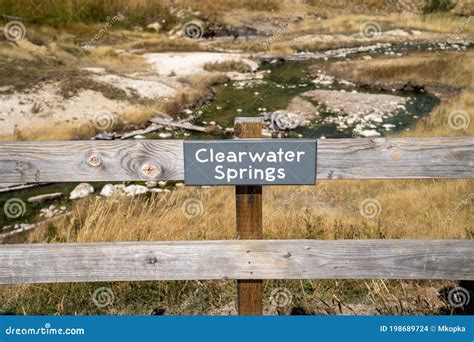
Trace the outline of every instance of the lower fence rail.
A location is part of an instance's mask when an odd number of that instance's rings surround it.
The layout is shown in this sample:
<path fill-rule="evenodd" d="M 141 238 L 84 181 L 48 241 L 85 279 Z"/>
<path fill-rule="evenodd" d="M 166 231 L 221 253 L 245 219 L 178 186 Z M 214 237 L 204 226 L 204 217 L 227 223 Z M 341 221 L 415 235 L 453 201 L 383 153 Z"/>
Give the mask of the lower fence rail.
<path fill-rule="evenodd" d="M 0 284 L 79 282 L 166 280 L 255 279 L 443 279 L 474 280 L 474 240 L 221 240 L 215 241 L 122 242 L 102 243 L 26 244 L 0 245 Z"/>

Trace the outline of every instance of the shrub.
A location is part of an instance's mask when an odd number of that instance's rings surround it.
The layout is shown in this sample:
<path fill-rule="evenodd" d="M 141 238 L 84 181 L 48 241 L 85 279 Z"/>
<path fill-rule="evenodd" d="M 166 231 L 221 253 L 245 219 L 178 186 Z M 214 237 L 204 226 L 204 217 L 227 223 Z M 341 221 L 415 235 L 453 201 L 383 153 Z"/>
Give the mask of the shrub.
<path fill-rule="evenodd" d="M 454 3 L 450 0 L 425 0 L 425 4 L 422 8 L 422 12 L 426 14 L 438 12 L 447 12 L 454 8 L 456 5 L 456 3 Z"/>

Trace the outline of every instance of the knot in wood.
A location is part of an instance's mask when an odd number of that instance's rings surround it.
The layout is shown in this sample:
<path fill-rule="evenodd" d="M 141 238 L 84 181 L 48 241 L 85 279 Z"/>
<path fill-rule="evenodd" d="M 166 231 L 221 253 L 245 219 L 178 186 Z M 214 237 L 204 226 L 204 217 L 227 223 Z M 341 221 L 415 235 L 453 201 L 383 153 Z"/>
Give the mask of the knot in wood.
<path fill-rule="evenodd" d="M 154 256 L 147 256 L 146 259 L 147 264 L 156 264 L 158 261 L 158 259 Z"/>
<path fill-rule="evenodd" d="M 159 167 L 154 164 L 148 163 L 147 163 L 142 166 L 141 170 L 144 175 L 148 177 L 156 177 L 159 175 L 160 171 Z"/>
<path fill-rule="evenodd" d="M 101 165 L 102 163 L 101 159 L 98 155 L 94 154 L 91 154 L 87 159 L 87 164 L 93 167 L 97 167 Z"/>

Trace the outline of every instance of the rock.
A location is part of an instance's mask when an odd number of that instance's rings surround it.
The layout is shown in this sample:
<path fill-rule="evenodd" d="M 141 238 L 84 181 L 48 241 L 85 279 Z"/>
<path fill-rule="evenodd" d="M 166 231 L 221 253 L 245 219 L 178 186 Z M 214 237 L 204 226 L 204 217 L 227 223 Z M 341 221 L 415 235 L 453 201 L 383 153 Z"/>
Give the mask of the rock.
<path fill-rule="evenodd" d="M 286 109 L 287 111 L 295 113 L 301 115 L 307 120 L 313 120 L 319 117 L 319 112 L 317 109 L 310 101 L 306 100 L 299 96 L 296 96 L 291 100 Z"/>
<path fill-rule="evenodd" d="M 164 139 L 171 137 L 173 135 L 170 133 L 160 133 L 157 135 L 161 138 L 165 138 Z"/>
<path fill-rule="evenodd" d="M 147 187 L 140 185 L 136 185 L 132 184 L 124 188 L 123 190 L 127 197 L 128 196 L 133 196 L 147 193 L 148 191 Z"/>
<path fill-rule="evenodd" d="M 273 130 L 289 130 L 294 129 L 301 125 L 304 125 L 304 120 L 303 116 L 295 113 L 290 112 L 286 110 L 278 110 L 273 112 L 266 112 L 262 113 L 264 120 L 269 127 Z"/>
<path fill-rule="evenodd" d="M 118 135 L 114 132 L 108 133 L 110 132 L 102 132 L 104 133 L 97 134 L 94 138 L 94 140 L 114 140 L 121 137 Z"/>
<path fill-rule="evenodd" d="M 365 55 L 361 57 L 363 58 L 361 59 L 366 60 L 372 60 L 372 57 L 369 55 Z"/>
<path fill-rule="evenodd" d="M 153 188 L 157 187 L 158 183 L 157 181 L 147 181 L 145 184 L 146 187 L 149 188 Z"/>
<path fill-rule="evenodd" d="M 162 187 L 166 186 L 167 182 L 165 181 L 159 181 L 158 184 L 161 188 Z"/>
<path fill-rule="evenodd" d="M 66 211 L 66 207 L 64 206 L 63 206 L 59 209 L 55 207 L 57 206 L 52 205 L 47 208 L 41 208 L 39 216 L 42 217 L 46 218 L 48 219 L 64 213 Z"/>
<path fill-rule="evenodd" d="M 82 198 L 86 197 L 94 192 L 94 189 L 90 184 L 86 183 L 80 183 L 80 184 L 76 186 L 72 192 L 70 194 L 69 198 L 72 199 Z"/>
<path fill-rule="evenodd" d="M 377 137 L 381 135 L 380 133 L 373 129 L 371 130 L 365 130 L 358 132 L 357 132 L 360 136 L 368 138 L 373 137 Z"/>
<path fill-rule="evenodd" d="M 156 22 L 155 22 L 153 23 L 152 23 L 148 25 L 147 26 L 148 29 L 152 29 L 158 32 L 161 30 L 162 26 L 160 23 Z"/>
<path fill-rule="evenodd" d="M 395 125 L 391 124 L 383 124 L 382 126 L 385 130 L 389 131 L 387 130 L 391 130 L 391 129 L 396 127 Z"/>
<path fill-rule="evenodd" d="M 41 195 L 35 196 L 28 198 L 27 202 L 32 203 L 39 203 L 50 200 L 54 200 L 59 199 L 62 195 L 61 191 L 56 193 L 45 194 Z"/>
<path fill-rule="evenodd" d="M 100 193 L 101 196 L 107 197 L 111 197 L 116 193 L 116 189 L 114 185 L 112 184 L 106 184 L 102 189 Z"/>

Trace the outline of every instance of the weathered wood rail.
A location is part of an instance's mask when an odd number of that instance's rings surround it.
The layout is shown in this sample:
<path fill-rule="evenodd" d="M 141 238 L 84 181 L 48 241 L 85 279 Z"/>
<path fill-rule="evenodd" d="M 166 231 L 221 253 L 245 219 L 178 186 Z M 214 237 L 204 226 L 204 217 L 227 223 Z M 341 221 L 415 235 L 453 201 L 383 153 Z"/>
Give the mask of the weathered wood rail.
<path fill-rule="evenodd" d="M 177 140 L 141 141 L 75 141 L 53 142 L 0 142 L 0 163 L 1 181 L 7 183 L 46 182 L 167 180 L 182 180 L 184 176 L 183 141 Z M 457 137 L 455 138 L 398 138 L 318 140 L 317 157 L 317 179 L 379 179 L 412 178 L 473 178 L 474 154 L 474 137 Z"/>
<path fill-rule="evenodd" d="M 109 281 L 214 279 L 234 279 L 257 283 L 262 279 L 451 279 L 474 280 L 474 240 L 341 240 L 333 241 L 299 240 L 238 240 L 232 241 L 117 242 L 113 243 L 0 245 L 0 284 Z M 0 181 L 7 183 L 98 181 L 178 180 L 184 179 L 183 141 L 173 140 L 145 141 L 132 141 L 4 142 L 0 142 Z M 321 140 L 317 141 L 316 180 L 347 179 L 470 178 L 474 178 L 474 137 L 457 137 L 453 138 L 398 138 Z M 249 210 L 248 216 L 261 221 L 260 208 Z M 256 314 L 261 311 L 254 307 L 247 311 Z M 254 238 L 251 234 L 242 237 L 248 239 Z"/>
<path fill-rule="evenodd" d="M 1 245 L 0 284 L 113 281 L 140 280 L 243 279 L 455 279 L 474 280 L 474 240 L 343 240 L 329 241 L 307 240 L 223 240 L 217 241 L 124 242 L 106 243 Z"/>

